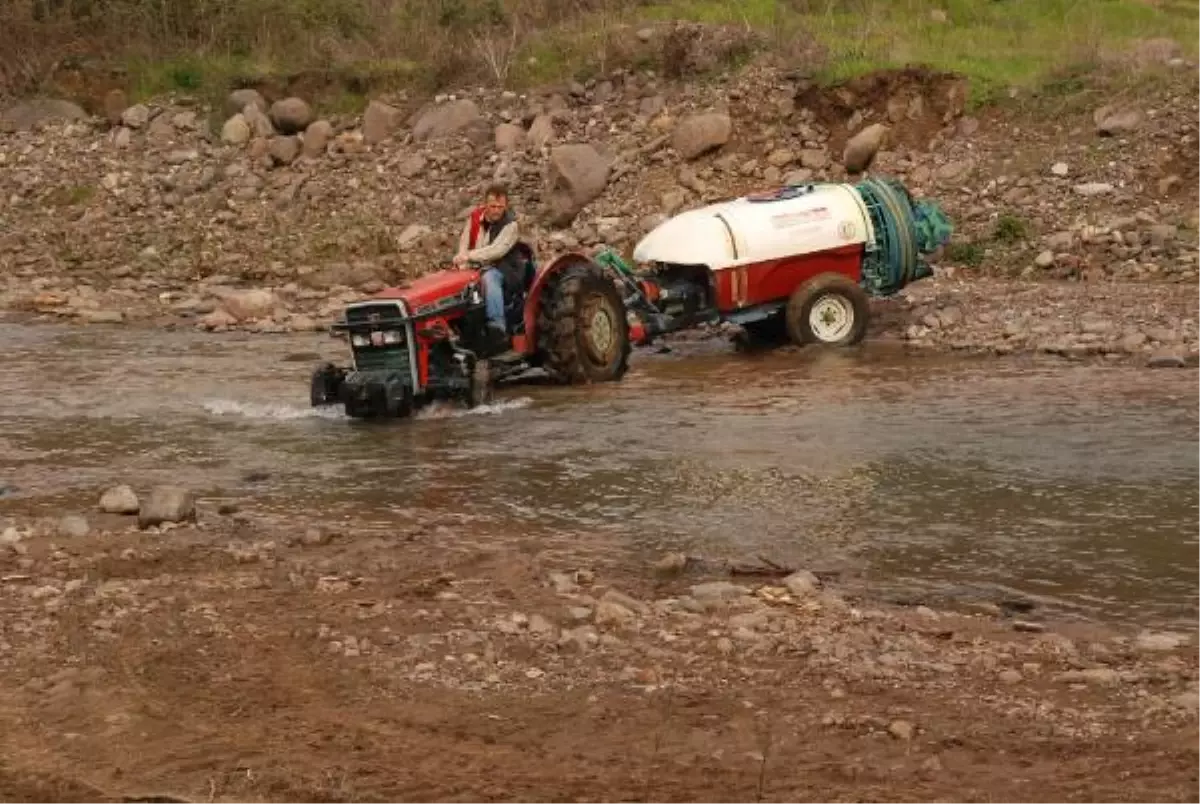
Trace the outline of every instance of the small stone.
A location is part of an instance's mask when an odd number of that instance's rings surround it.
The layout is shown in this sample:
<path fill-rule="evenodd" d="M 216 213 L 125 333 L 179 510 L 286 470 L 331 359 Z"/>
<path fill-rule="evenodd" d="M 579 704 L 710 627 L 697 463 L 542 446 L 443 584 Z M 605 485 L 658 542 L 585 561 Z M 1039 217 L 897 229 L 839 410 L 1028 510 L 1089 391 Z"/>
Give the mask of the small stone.
<path fill-rule="evenodd" d="M 65 515 L 58 521 L 57 531 L 61 536 L 69 538 L 82 538 L 87 536 L 90 531 L 90 527 L 85 517 L 78 515 Z"/>
<path fill-rule="evenodd" d="M 767 156 L 767 163 L 772 166 L 779 168 L 789 165 L 795 160 L 795 155 L 790 149 L 782 148 L 774 151 Z"/>
<path fill-rule="evenodd" d="M 556 629 L 554 625 L 545 617 L 539 614 L 534 614 L 529 617 L 528 626 L 528 630 L 532 633 L 540 635 L 553 635 Z"/>
<path fill-rule="evenodd" d="M 175 165 L 181 165 L 190 162 L 195 161 L 200 158 L 199 152 L 194 149 L 176 149 L 167 153 L 164 159 L 168 164 Z"/>
<path fill-rule="evenodd" d="M 636 618 L 634 612 L 622 605 L 610 600 L 602 600 L 596 605 L 594 621 L 598 627 L 620 627 L 632 623 Z"/>
<path fill-rule="evenodd" d="M 1042 633 L 1046 631 L 1046 627 L 1042 624 L 1023 620 L 1013 620 L 1012 627 L 1014 631 L 1029 633 Z"/>
<path fill-rule="evenodd" d="M 1136 649 L 1146 652 L 1167 652 L 1172 651 L 1187 643 L 1187 637 L 1181 634 L 1169 632 L 1151 632 L 1145 631 L 1138 634 L 1133 643 Z"/>
<path fill-rule="evenodd" d="M 139 513 L 140 503 L 136 494 L 128 485 L 118 485 L 107 490 L 102 494 L 98 505 L 100 510 L 106 513 L 127 515 Z"/>
<path fill-rule="evenodd" d="M 889 734 L 898 740 L 908 741 L 912 739 L 914 732 L 914 727 L 910 722 L 903 720 L 896 720 L 891 722 L 888 728 Z"/>
<path fill-rule="evenodd" d="M 655 574 L 664 577 L 671 577 L 676 576 L 684 572 L 688 564 L 688 557 L 684 554 L 675 552 L 667 554 L 654 563 L 653 567 Z"/>
<path fill-rule="evenodd" d="M 422 224 L 409 224 L 397 237 L 396 246 L 402 251 L 416 244 L 432 232 L 431 228 Z"/>
<path fill-rule="evenodd" d="M 1186 365 L 1186 360 L 1179 354 L 1172 352 L 1157 352 L 1148 359 L 1146 365 L 1150 368 L 1184 368 Z"/>
<path fill-rule="evenodd" d="M 140 129 L 148 124 L 150 117 L 150 111 L 148 107 L 143 104 L 136 104 L 124 110 L 120 118 L 120 122 L 129 129 Z"/>
<path fill-rule="evenodd" d="M 1040 252 L 1035 259 L 1035 265 L 1040 268 L 1048 268 L 1054 265 L 1055 259 L 1054 251 L 1048 249 Z"/>
<path fill-rule="evenodd" d="M 1112 668 L 1089 668 L 1090 669 L 1064 671 L 1056 675 L 1056 680 L 1067 683 L 1085 683 L 1101 685 L 1114 685 L 1120 682 L 1120 674 Z"/>
<path fill-rule="evenodd" d="M 1069 166 L 1064 162 L 1059 161 L 1053 164 L 1050 169 L 1051 173 L 1056 176 L 1063 177 L 1067 176 L 1069 172 Z"/>
<path fill-rule="evenodd" d="M 1011 686 L 1020 683 L 1023 679 L 1022 673 L 1014 669 L 1007 669 L 1002 671 L 998 675 L 998 680 L 1003 684 Z"/>
<path fill-rule="evenodd" d="M 820 581 L 812 572 L 801 570 L 787 576 L 782 582 L 791 594 L 797 597 L 806 597 L 816 592 L 820 586 Z"/>
<path fill-rule="evenodd" d="M 178 486 L 158 486 L 151 490 L 150 495 L 140 507 L 138 525 L 143 529 L 165 523 L 177 523 L 195 519 L 196 515 L 194 497 L 190 491 Z"/>
<path fill-rule="evenodd" d="M 692 586 L 690 591 L 693 598 L 702 603 L 711 603 L 720 602 L 742 598 L 749 594 L 749 590 L 739 585 L 726 581 L 715 581 Z"/>
<path fill-rule="evenodd" d="M 1114 188 L 1112 184 L 1099 182 L 1091 182 L 1074 186 L 1074 191 L 1078 194 L 1087 197 L 1091 197 L 1106 194 L 1113 192 Z"/>
<path fill-rule="evenodd" d="M 1131 132 L 1140 125 L 1144 117 L 1142 112 L 1137 108 L 1125 106 L 1109 105 L 1096 110 L 1094 117 L 1097 133 L 1103 136 L 1111 136 Z"/>

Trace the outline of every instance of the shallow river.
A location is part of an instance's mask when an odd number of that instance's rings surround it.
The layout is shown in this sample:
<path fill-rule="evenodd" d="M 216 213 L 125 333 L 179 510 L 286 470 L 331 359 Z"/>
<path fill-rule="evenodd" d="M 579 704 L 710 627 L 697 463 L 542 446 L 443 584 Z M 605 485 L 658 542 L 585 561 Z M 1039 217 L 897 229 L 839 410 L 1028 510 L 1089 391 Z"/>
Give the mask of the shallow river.
<path fill-rule="evenodd" d="M 715 559 L 763 556 L 779 563 L 840 572 L 844 582 L 869 595 L 934 605 L 1023 597 L 1060 616 L 1194 625 L 1196 615 L 1198 470 L 1197 371 L 917 358 L 873 346 L 854 353 L 738 355 L 721 346 L 669 354 L 637 353 L 626 382 L 589 388 L 506 386 L 493 407 L 470 412 L 443 405 L 411 421 L 365 424 L 307 408 L 307 381 L 316 354 L 338 357 L 342 344 L 321 335 L 227 336 L 0 323 L 7 358 L 0 366 L 0 510 L 78 510 L 114 482 L 183 482 L 205 494 L 291 514 L 312 510 L 366 523 L 432 521 L 458 528 L 518 530 L 535 539 L 619 539 L 649 558 L 671 549 Z"/>

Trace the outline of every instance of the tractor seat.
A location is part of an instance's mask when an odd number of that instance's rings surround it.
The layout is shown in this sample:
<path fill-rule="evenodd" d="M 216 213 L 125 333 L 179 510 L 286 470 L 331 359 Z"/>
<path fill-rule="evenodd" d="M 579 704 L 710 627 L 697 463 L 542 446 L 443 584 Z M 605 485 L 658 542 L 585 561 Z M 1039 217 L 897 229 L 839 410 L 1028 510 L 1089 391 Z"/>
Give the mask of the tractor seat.
<path fill-rule="evenodd" d="M 506 318 L 508 322 L 510 332 L 521 333 L 524 329 L 524 311 L 526 298 L 536 278 L 536 262 L 532 247 L 521 240 L 515 247 L 522 259 L 524 266 L 521 285 L 515 288 L 505 285 L 506 309 Z"/>

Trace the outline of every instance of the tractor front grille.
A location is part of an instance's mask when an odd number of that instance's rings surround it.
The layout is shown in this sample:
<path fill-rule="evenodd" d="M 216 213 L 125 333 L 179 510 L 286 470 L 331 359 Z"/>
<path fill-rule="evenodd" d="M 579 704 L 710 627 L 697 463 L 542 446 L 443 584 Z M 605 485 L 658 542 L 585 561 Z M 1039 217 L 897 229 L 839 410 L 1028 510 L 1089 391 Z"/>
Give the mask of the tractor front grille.
<path fill-rule="evenodd" d="M 397 345 L 391 345 L 380 347 L 355 347 L 354 352 L 356 366 L 358 371 L 386 371 L 398 373 L 407 376 L 411 369 L 411 364 L 407 342 Z"/>
<path fill-rule="evenodd" d="M 398 374 L 407 379 L 411 371 L 410 343 L 411 323 L 403 313 L 402 309 L 396 302 L 379 302 L 352 306 L 346 310 L 346 322 L 350 329 L 356 368 L 360 371 L 385 371 Z M 399 341 L 384 344 L 380 340 L 384 332 L 399 334 Z M 368 343 L 359 343 L 364 338 Z"/>

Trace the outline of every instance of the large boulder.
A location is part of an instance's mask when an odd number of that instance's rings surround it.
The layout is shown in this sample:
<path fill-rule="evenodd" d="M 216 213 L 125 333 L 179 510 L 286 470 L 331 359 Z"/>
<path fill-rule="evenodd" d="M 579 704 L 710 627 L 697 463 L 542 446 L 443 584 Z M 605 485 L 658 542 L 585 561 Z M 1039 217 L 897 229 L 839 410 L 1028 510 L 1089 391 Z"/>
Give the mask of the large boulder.
<path fill-rule="evenodd" d="M 103 105 L 105 117 L 110 126 L 116 126 L 122 124 L 122 117 L 125 111 L 129 106 L 128 100 L 125 92 L 118 88 L 114 88 L 105 94 Z"/>
<path fill-rule="evenodd" d="M 386 140 L 399 127 L 402 121 L 402 113 L 400 109 L 376 100 L 372 100 L 365 111 L 363 121 L 363 139 L 369 146 Z"/>
<path fill-rule="evenodd" d="M 568 226 L 585 206 L 600 195 L 606 187 L 612 163 L 610 158 L 601 154 L 588 144 L 569 144 L 556 147 L 551 152 L 548 166 L 546 194 L 549 221 L 552 225 L 562 227 Z"/>
<path fill-rule="evenodd" d="M 225 107 L 226 117 L 242 112 L 247 105 L 252 105 L 259 110 L 265 113 L 270 109 L 261 94 L 256 89 L 244 88 L 231 91 L 226 100 Z"/>
<path fill-rule="evenodd" d="M 889 130 L 887 126 L 879 123 L 866 127 L 848 140 L 843 151 L 843 164 L 847 172 L 853 174 L 865 171 L 883 145 Z"/>
<path fill-rule="evenodd" d="M 238 113 L 229 118 L 223 125 L 220 136 L 222 141 L 231 145 L 242 145 L 249 141 L 251 134 L 251 127 L 242 114 Z"/>
<path fill-rule="evenodd" d="M 31 99 L 12 106 L 0 113 L 0 131 L 7 132 L 28 131 L 45 124 L 82 121 L 88 119 L 88 114 L 78 105 L 68 101 L 56 99 Z"/>
<path fill-rule="evenodd" d="M 483 122 L 478 106 L 471 99 L 461 99 L 429 108 L 420 115 L 414 125 L 412 133 L 413 139 L 418 142 L 437 139 L 462 132 Z"/>
<path fill-rule="evenodd" d="M 275 134 L 275 128 L 269 116 L 254 104 L 247 104 L 240 113 L 250 129 L 252 135 L 257 138 L 269 138 Z"/>
<path fill-rule="evenodd" d="M 554 121 L 551 115 L 547 114 L 541 114 L 536 116 L 531 125 L 527 134 L 528 140 L 534 147 L 540 149 L 551 143 L 555 136 L 555 130 Z"/>
<path fill-rule="evenodd" d="M 276 129 L 282 134 L 296 134 L 305 130 L 314 120 L 314 114 L 309 104 L 300 98 L 290 97 L 275 102 L 270 109 L 270 118 Z"/>
<path fill-rule="evenodd" d="M 518 125 L 510 123 L 501 123 L 494 130 L 494 142 L 496 150 L 502 152 L 516 151 L 524 147 L 526 140 L 526 131 Z"/>
<path fill-rule="evenodd" d="M 326 120 L 317 120 L 306 128 L 303 139 L 303 155 L 308 158 L 315 158 L 325 153 L 334 134 L 333 124 Z"/>
<path fill-rule="evenodd" d="M 676 125 L 672 135 L 672 146 L 684 160 L 692 160 L 727 143 L 732 133 L 732 120 L 727 114 L 713 112 L 688 116 L 680 120 Z"/>
<path fill-rule="evenodd" d="M 296 136 L 279 136 L 271 139 L 268 151 L 273 163 L 277 165 L 290 165 L 299 155 L 301 146 L 300 139 Z"/>

